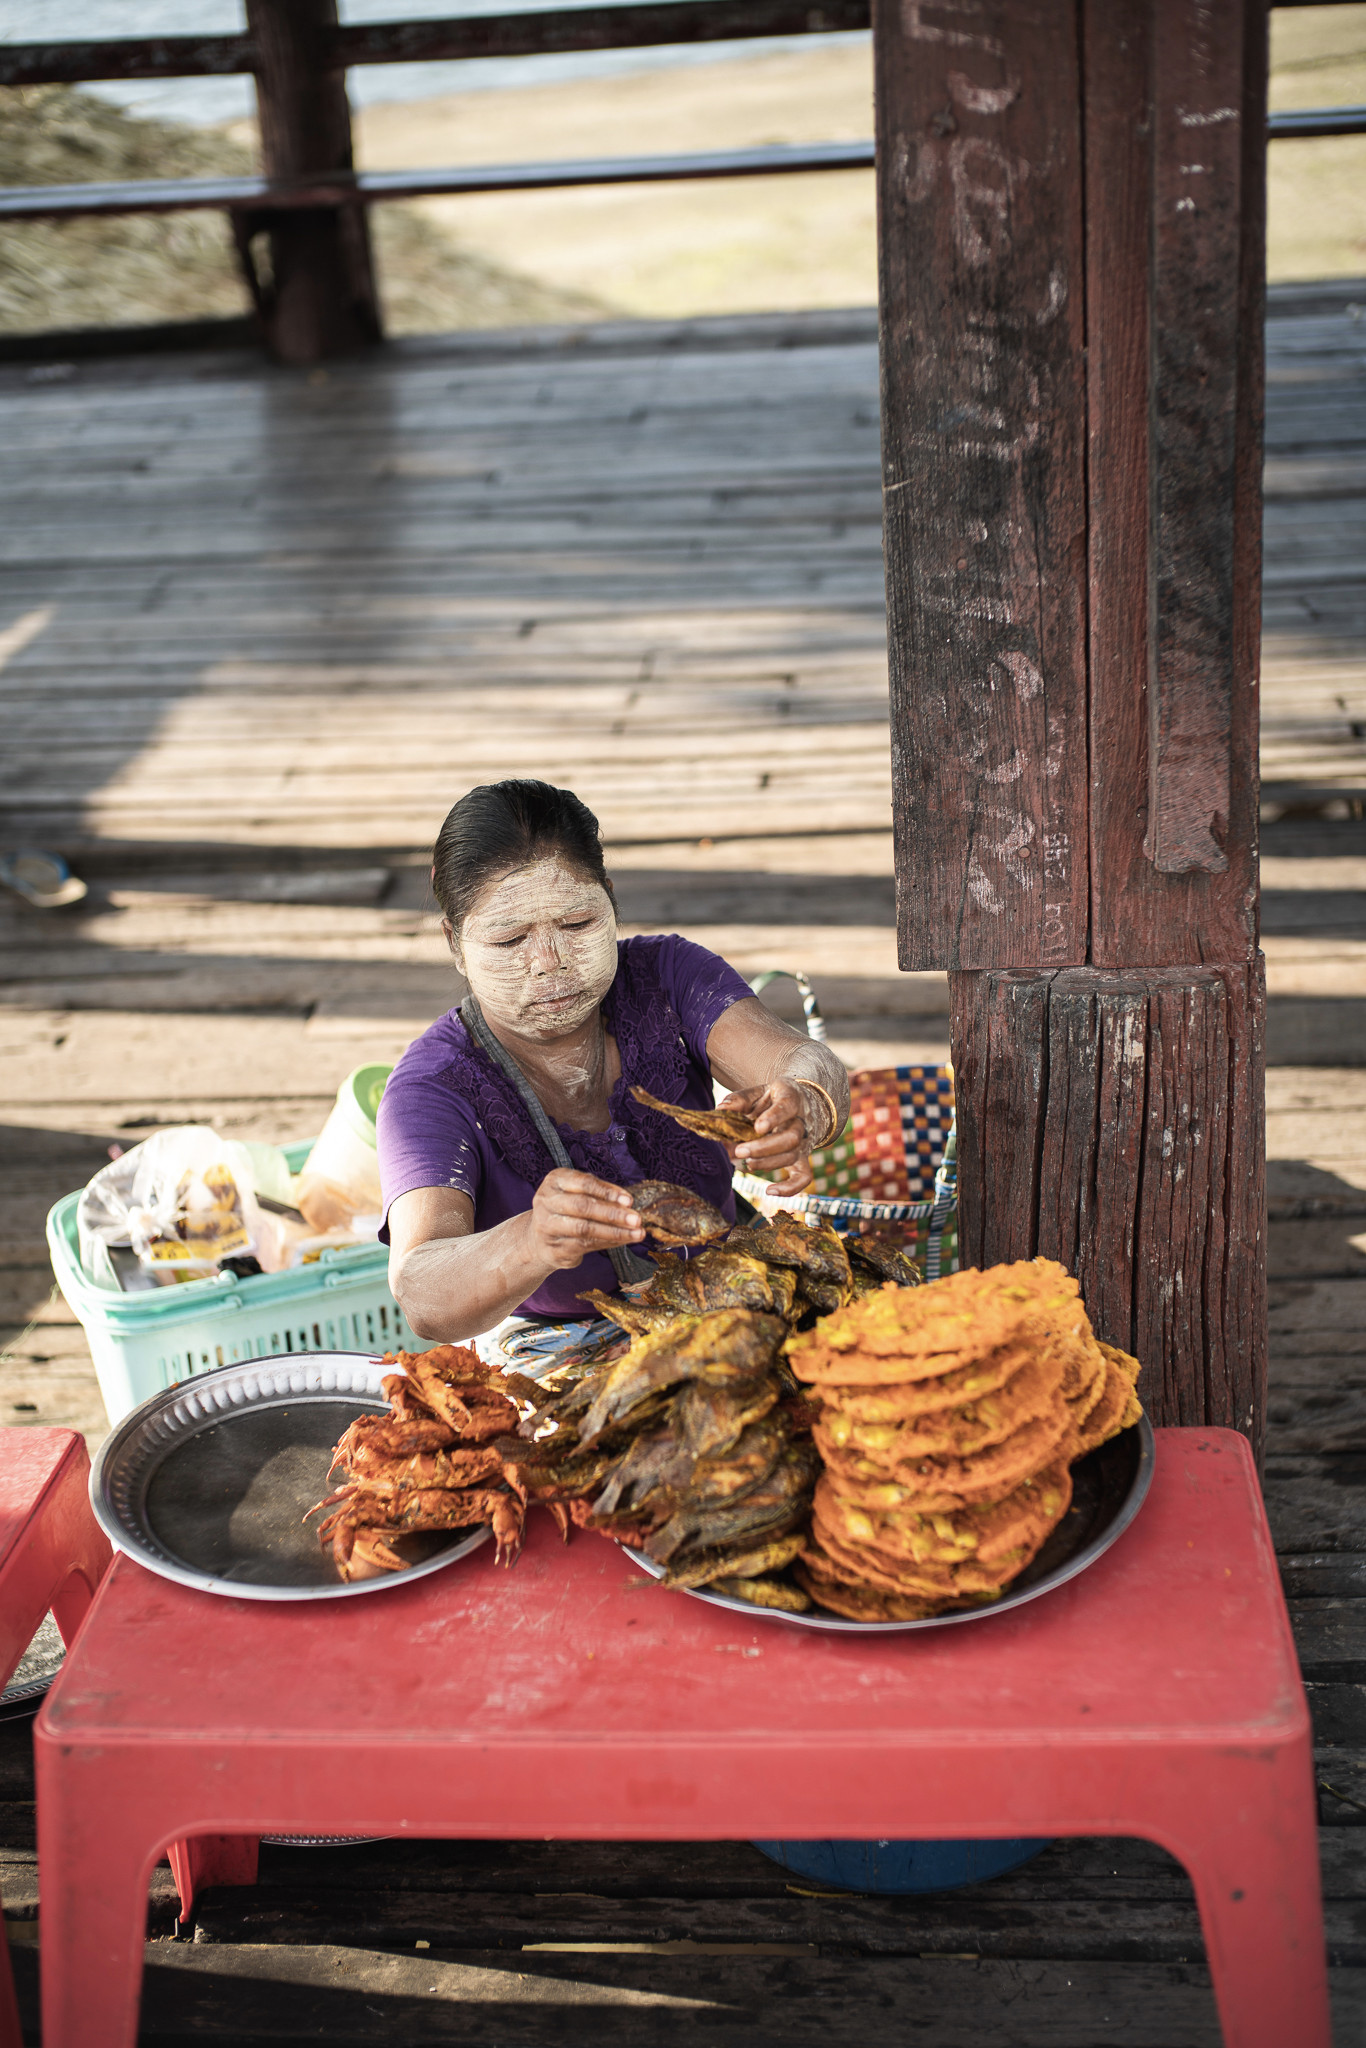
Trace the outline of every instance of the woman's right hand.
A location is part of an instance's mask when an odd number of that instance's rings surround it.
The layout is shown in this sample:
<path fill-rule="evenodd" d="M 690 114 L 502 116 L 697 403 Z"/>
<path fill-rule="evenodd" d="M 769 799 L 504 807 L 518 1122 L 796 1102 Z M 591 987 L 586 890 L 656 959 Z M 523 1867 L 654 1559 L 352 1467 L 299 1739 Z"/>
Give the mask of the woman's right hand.
<path fill-rule="evenodd" d="M 556 1271 L 576 1268 L 587 1254 L 642 1241 L 645 1234 L 628 1192 L 588 1174 L 559 1167 L 548 1173 L 537 1188 L 529 1214 L 531 1234 L 539 1255 Z"/>

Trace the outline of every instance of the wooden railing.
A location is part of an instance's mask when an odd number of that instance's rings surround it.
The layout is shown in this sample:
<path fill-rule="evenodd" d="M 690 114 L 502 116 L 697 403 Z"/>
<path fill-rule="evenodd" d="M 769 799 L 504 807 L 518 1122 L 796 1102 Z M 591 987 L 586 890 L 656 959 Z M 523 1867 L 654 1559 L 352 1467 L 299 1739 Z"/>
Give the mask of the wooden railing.
<path fill-rule="evenodd" d="M 322 173 L 284 183 L 257 176 L 209 179 L 148 180 L 35 188 L 0 187 L 0 221 L 211 209 L 240 213 L 285 204 L 291 209 L 319 209 L 402 198 L 548 189 L 576 186 L 716 179 L 874 167 L 874 144 L 870 141 L 780 145 L 718 152 L 376 172 Z"/>
<path fill-rule="evenodd" d="M 247 0 L 246 34 L 0 45 L 0 84 L 13 87 L 55 83 L 251 74 L 256 81 L 263 167 L 261 176 L 0 188 L 0 221 L 208 209 L 227 211 L 264 332 L 274 352 L 284 360 L 311 361 L 380 337 L 365 212 L 369 204 L 394 198 L 805 173 L 873 166 L 874 142 L 818 143 L 705 153 L 363 173 L 354 171 L 345 72 L 356 65 L 477 59 L 854 31 L 870 27 L 870 0 L 679 0 L 401 22 L 339 24 L 334 0 Z M 1366 132 L 1366 107 L 1337 107 L 1272 115 L 1271 140 Z M 270 284 L 263 283 L 251 247 L 262 233 L 271 239 Z M 1312 0 L 1272 0 L 1276 5 L 1310 5 Z"/>

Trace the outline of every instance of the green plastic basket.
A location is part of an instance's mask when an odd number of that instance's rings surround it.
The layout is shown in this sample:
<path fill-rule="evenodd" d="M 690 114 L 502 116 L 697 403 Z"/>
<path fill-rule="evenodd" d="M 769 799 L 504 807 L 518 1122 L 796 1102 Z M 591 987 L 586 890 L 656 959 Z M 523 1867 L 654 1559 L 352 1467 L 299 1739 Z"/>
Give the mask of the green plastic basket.
<path fill-rule="evenodd" d="M 84 1327 L 105 1406 L 112 1424 L 161 1390 L 195 1374 L 254 1357 L 335 1350 L 371 1353 L 431 1348 L 409 1329 L 387 1285 L 388 1248 L 377 1243 L 326 1250 L 315 1264 L 241 1279 L 226 1273 L 149 1293 L 123 1294 L 93 1285 L 81 1266 L 76 1224 L 80 1190 L 61 1199 L 47 1217 L 47 1235 L 53 1269 L 64 1297 Z M 291 1171 L 297 1172 L 311 1151 L 311 1142 L 283 1147 Z"/>

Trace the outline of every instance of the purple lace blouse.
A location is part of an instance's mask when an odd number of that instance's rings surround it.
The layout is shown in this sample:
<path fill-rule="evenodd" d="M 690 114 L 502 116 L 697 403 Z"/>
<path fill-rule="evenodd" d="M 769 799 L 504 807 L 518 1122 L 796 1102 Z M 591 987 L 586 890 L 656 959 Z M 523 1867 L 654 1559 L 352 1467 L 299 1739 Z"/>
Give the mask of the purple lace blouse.
<path fill-rule="evenodd" d="M 685 1185 L 734 1218 L 730 1163 L 720 1144 L 694 1136 L 658 1113 L 635 1103 L 629 1092 L 633 1084 L 680 1105 L 708 1110 L 715 1101 L 705 1047 L 712 1027 L 729 1006 L 751 995 L 750 987 L 723 959 L 674 933 L 618 941 L 618 971 L 601 1009 L 619 1049 L 622 1073 L 609 1101 L 610 1127 L 601 1133 L 556 1126 L 575 1167 L 619 1186 L 655 1178 Z M 535 1188 L 554 1165 L 513 1086 L 470 1038 L 454 1009 L 435 1022 L 404 1054 L 386 1086 L 377 1119 L 379 1164 L 386 1220 L 379 1236 L 388 1242 L 387 1210 L 400 1195 L 418 1188 L 451 1187 L 468 1194 L 474 1205 L 476 1232 L 530 1209 Z M 616 1290 L 616 1276 L 605 1254 L 591 1254 L 575 1269 L 553 1273 L 522 1306 L 522 1313 L 580 1317 L 592 1313 L 578 1298 L 586 1289 Z"/>

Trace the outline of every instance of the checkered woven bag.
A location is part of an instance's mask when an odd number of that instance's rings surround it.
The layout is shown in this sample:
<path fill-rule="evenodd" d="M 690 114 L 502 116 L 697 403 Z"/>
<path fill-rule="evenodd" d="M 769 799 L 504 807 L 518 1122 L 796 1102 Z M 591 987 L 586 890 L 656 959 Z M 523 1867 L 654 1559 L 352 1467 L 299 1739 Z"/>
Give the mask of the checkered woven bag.
<path fill-rule="evenodd" d="M 868 1226 L 895 1233 L 930 1280 L 958 1268 L 956 1161 L 952 1068 L 946 1065 L 901 1067 L 854 1072 L 851 1076 L 851 1117 L 840 1136 L 811 1155 L 814 1178 L 812 1190 L 792 1197 L 776 1196 L 768 1179 L 738 1171 L 734 1177 L 735 1190 L 764 1215 L 783 1209 L 825 1216 L 844 1235 Z M 808 977 L 791 972 L 801 991 L 809 1036 L 824 1041 L 826 1029 Z M 773 970 L 752 983 L 757 994 L 784 971 Z"/>

